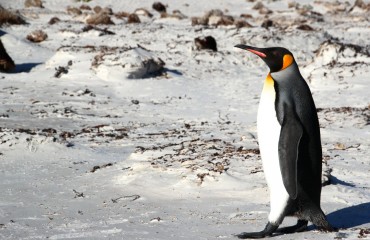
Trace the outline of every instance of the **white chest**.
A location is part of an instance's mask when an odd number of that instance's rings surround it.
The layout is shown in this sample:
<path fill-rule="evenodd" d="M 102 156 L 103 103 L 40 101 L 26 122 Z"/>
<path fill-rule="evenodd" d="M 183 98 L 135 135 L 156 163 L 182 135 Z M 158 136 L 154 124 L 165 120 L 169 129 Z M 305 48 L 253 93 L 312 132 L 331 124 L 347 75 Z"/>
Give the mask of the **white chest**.
<path fill-rule="evenodd" d="M 257 125 L 259 146 L 263 163 L 264 170 L 266 178 L 269 184 L 276 180 L 277 176 L 275 175 L 281 175 L 280 171 L 278 153 L 278 144 L 281 127 L 277 119 L 274 103 L 275 101 L 275 92 L 272 93 L 264 88 L 264 90 L 262 93 L 259 106 L 257 120 Z"/>
<path fill-rule="evenodd" d="M 280 168 L 278 152 L 278 146 L 281 127 L 277 119 L 275 108 L 275 101 L 276 95 L 273 80 L 268 78 L 265 83 L 261 96 L 258 112 L 257 121 L 258 138 L 260 151 L 266 180 L 269 188 L 271 209 L 269 217 L 269 221 L 278 222 L 281 217 L 288 202 L 289 196 L 284 186 Z"/>
<path fill-rule="evenodd" d="M 278 143 L 281 127 L 277 119 L 275 108 L 275 101 L 276 95 L 275 90 L 273 87 L 273 82 L 265 82 L 265 84 L 261 95 L 258 112 L 257 121 L 257 125 L 259 145 L 263 161 L 272 161 L 272 159 L 278 158 L 277 154 L 278 148 Z"/>

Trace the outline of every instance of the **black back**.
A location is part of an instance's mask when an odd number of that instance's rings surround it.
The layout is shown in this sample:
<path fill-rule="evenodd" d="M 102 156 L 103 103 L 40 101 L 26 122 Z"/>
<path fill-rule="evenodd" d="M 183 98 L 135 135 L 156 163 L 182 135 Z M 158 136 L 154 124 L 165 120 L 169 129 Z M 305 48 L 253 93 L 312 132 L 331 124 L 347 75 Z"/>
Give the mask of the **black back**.
<path fill-rule="evenodd" d="M 320 204 L 322 160 L 322 153 L 321 144 L 319 123 L 315 105 L 312 96 L 310 89 L 300 73 L 295 61 L 292 65 L 282 71 L 271 74 L 275 82 L 275 89 L 276 93 L 275 108 L 278 120 L 282 127 L 282 132 L 284 128 L 292 129 L 289 132 L 298 132 L 296 124 L 301 126 L 302 134 L 299 139 L 296 159 L 297 163 L 296 167 L 297 189 L 301 189 L 319 208 Z M 283 122 L 288 118 L 297 120 L 295 124 Z M 293 172 L 295 167 L 291 165 L 287 167 L 289 171 Z M 295 148 L 295 142 L 294 142 L 288 147 Z M 297 137 L 292 134 L 291 139 Z M 280 159 L 281 162 L 286 160 Z M 298 198 L 300 193 L 298 191 Z"/>

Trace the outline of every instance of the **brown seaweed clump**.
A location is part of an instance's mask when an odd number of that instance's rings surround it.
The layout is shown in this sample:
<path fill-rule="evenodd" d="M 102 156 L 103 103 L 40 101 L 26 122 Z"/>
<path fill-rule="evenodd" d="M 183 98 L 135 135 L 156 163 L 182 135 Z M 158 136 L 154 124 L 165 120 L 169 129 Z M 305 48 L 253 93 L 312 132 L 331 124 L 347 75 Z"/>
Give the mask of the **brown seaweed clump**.
<path fill-rule="evenodd" d="M 216 26 L 227 26 L 234 25 L 238 28 L 245 27 L 251 27 L 251 25 L 245 20 L 241 18 L 234 18 L 233 16 L 224 14 L 224 12 L 218 9 L 214 9 L 204 13 L 206 14 L 202 17 L 193 17 L 191 18 L 192 24 L 192 26 L 198 25 L 202 25 L 207 26 L 207 25 Z"/>
<path fill-rule="evenodd" d="M 0 5 L 0 26 L 2 26 L 4 24 L 16 24 L 14 25 L 26 24 L 26 22 L 20 15 L 20 14 L 12 12 L 8 10 L 7 10 Z"/>
<path fill-rule="evenodd" d="M 41 0 L 25 0 L 25 3 L 24 4 L 26 8 L 33 7 L 44 8 L 44 7 Z"/>

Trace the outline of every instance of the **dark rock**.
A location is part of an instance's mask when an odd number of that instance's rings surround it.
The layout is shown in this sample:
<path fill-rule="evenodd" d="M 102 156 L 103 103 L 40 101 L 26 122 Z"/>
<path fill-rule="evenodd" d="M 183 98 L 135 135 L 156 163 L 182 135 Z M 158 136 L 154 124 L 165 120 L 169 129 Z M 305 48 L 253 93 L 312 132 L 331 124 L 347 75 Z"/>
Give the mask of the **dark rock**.
<path fill-rule="evenodd" d="M 268 29 L 268 28 L 273 26 L 273 24 L 274 24 L 272 20 L 268 19 L 266 20 L 262 23 L 261 27 Z"/>
<path fill-rule="evenodd" d="M 160 2 L 154 2 L 152 6 L 152 8 L 158 12 L 162 13 L 165 12 L 166 12 L 166 6 L 164 5 Z"/>
<path fill-rule="evenodd" d="M 101 12 L 90 16 L 86 21 L 87 24 L 97 25 L 102 24 L 110 25 L 114 25 L 114 22 L 111 20 L 110 16 L 102 11 Z"/>
<path fill-rule="evenodd" d="M 111 8 L 105 7 L 100 11 L 102 12 L 109 15 L 113 15 L 113 10 Z"/>
<path fill-rule="evenodd" d="M 303 25 L 299 25 L 297 28 L 297 29 L 307 31 L 314 31 L 314 29 L 310 26 L 306 24 L 301 24 Z"/>
<path fill-rule="evenodd" d="M 81 10 L 92 10 L 90 6 L 84 4 L 79 7 Z"/>
<path fill-rule="evenodd" d="M 252 9 L 257 10 L 258 10 L 260 14 L 268 14 L 272 13 L 272 11 L 266 7 L 264 6 L 262 2 L 257 2 L 253 7 Z"/>
<path fill-rule="evenodd" d="M 93 9 L 94 12 L 96 13 L 100 13 L 102 9 L 100 6 L 95 6 Z"/>
<path fill-rule="evenodd" d="M 354 4 L 349 10 L 349 12 L 353 11 L 356 7 L 360 8 L 366 11 L 369 11 L 370 9 L 370 3 L 366 4 L 363 0 L 356 0 Z"/>
<path fill-rule="evenodd" d="M 137 14 L 133 13 L 129 15 L 127 21 L 127 23 L 139 23 L 141 22 L 140 19 Z"/>
<path fill-rule="evenodd" d="M 238 19 L 234 21 L 234 25 L 238 28 L 248 27 L 252 27 L 253 26 L 246 21 L 242 19 Z"/>
<path fill-rule="evenodd" d="M 26 37 L 29 41 L 38 43 L 43 41 L 47 39 L 48 35 L 44 32 L 41 30 L 36 30 L 27 35 L 27 37 Z"/>
<path fill-rule="evenodd" d="M 194 39 L 195 45 L 197 50 L 208 49 L 210 49 L 214 51 L 217 51 L 217 44 L 215 39 L 211 36 L 208 36 L 204 38 L 196 38 Z"/>
<path fill-rule="evenodd" d="M 82 13 L 82 12 L 79 8 L 68 6 L 67 9 L 67 13 L 73 15 L 81 15 Z"/>
<path fill-rule="evenodd" d="M 127 18 L 130 14 L 130 13 L 122 11 L 120 12 L 118 12 L 114 14 L 115 17 L 120 19 L 125 18 Z"/>
<path fill-rule="evenodd" d="M 254 10 L 259 10 L 265 7 L 263 3 L 262 2 L 258 2 L 251 8 Z"/>
<path fill-rule="evenodd" d="M 164 12 L 161 13 L 161 18 L 170 18 L 183 19 L 188 17 L 182 13 L 180 13 L 182 12 L 178 10 L 174 10 L 172 14 L 171 14 Z"/>
<path fill-rule="evenodd" d="M 50 19 L 48 23 L 48 24 L 52 25 L 56 23 L 61 21 L 58 17 L 54 17 Z"/>
<path fill-rule="evenodd" d="M 224 16 L 213 16 L 209 17 L 208 22 L 209 25 L 222 26 L 220 25 L 226 26 L 235 24 L 234 23 L 234 18 L 232 16 L 226 15 L 222 15 Z"/>
<path fill-rule="evenodd" d="M 240 17 L 245 18 L 252 18 L 254 17 L 250 14 L 244 14 L 244 13 L 240 15 Z"/>
<path fill-rule="evenodd" d="M 192 26 L 199 25 L 208 25 L 208 18 L 200 17 L 193 17 L 191 18 Z"/>

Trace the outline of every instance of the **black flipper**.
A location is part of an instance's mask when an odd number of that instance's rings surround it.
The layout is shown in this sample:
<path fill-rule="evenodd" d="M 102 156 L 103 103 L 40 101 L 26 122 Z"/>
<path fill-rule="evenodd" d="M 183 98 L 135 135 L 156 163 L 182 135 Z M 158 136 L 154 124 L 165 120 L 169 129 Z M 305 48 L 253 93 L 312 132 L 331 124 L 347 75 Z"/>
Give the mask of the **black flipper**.
<path fill-rule="evenodd" d="M 275 232 L 279 233 L 288 234 L 286 233 L 302 232 L 306 230 L 307 230 L 308 221 L 306 220 L 298 220 L 296 225 L 287 227 L 280 228 Z"/>
<path fill-rule="evenodd" d="M 278 225 L 275 225 L 269 222 L 268 222 L 264 230 L 263 230 L 259 232 L 244 232 L 240 234 L 236 235 L 239 239 L 252 239 L 263 238 L 271 236 L 276 230 L 278 227 Z"/>
<path fill-rule="evenodd" d="M 289 195 L 292 199 L 296 199 L 298 190 L 297 185 L 297 168 L 298 152 L 300 140 L 303 134 L 303 130 L 302 126 L 295 113 L 292 107 L 285 104 L 283 106 L 283 121 L 281 125 L 281 129 L 279 143 L 279 158 L 280 168 L 283 180 L 284 185 Z"/>

